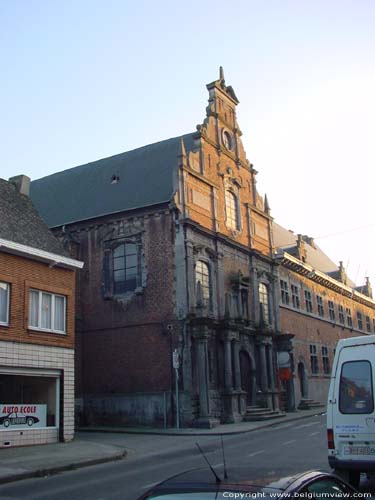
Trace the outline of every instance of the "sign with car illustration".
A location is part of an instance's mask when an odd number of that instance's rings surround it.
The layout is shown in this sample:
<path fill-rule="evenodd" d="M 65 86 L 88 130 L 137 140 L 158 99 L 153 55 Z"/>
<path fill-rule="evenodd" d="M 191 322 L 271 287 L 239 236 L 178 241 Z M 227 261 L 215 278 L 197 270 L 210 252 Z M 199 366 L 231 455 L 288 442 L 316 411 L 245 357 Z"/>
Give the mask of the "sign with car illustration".
<path fill-rule="evenodd" d="M 0 404 L 0 429 L 16 429 L 25 428 L 46 427 L 46 405 L 34 404 Z"/>

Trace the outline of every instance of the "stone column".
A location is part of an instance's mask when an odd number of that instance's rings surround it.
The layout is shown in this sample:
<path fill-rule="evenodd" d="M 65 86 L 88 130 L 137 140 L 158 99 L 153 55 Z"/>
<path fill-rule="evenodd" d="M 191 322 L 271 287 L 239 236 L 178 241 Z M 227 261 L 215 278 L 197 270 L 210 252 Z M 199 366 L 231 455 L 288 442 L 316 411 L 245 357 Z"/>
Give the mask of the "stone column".
<path fill-rule="evenodd" d="M 272 393 L 272 406 L 274 410 L 279 410 L 279 403 L 278 390 L 276 386 L 275 385 L 275 375 L 274 371 L 273 354 L 272 346 L 271 343 L 267 349 L 268 362 L 270 369 L 270 378 L 269 383 L 270 389 Z"/>
<path fill-rule="evenodd" d="M 194 258 L 194 249 L 193 244 L 190 240 L 186 242 L 187 272 L 187 283 L 188 305 L 188 310 L 190 311 L 194 310 L 196 306 L 195 287 L 195 281 Z"/>
<path fill-rule="evenodd" d="M 219 424 L 219 421 L 211 416 L 208 379 L 208 343 L 209 329 L 207 325 L 201 324 L 195 327 L 195 338 L 197 345 L 196 351 L 197 357 L 198 379 L 198 387 L 200 410 L 199 417 L 194 422 L 194 427 L 211 428 Z"/>
<path fill-rule="evenodd" d="M 260 321 L 259 300 L 259 292 L 258 288 L 259 284 L 258 281 L 257 270 L 255 266 L 251 263 L 250 271 L 251 293 L 252 298 L 251 303 L 252 313 L 251 318 L 257 325 Z"/>
<path fill-rule="evenodd" d="M 268 380 L 267 369 L 265 343 L 261 342 L 259 348 L 260 346 L 260 361 L 261 367 L 260 365 L 261 373 L 261 381 L 260 379 L 261 384 L 261 388 L 262 392 L 266 392 L 268 389 Z"/>
<path fill-rule="evenodd" d="M 239 358 L 240 350 L 240 345 L 239 340 L 235 339 L 234 338 L 233 348 L 234 354 L 233 359 L 234 357 L 234 377 L 235 387 L 234 387 L 236 391 L 240 391 L 241 389 L 241 381 L 240 360 L 240 356 Z"/>
<path fill-rule="evenodd" d="M 207 418 L 209 414 L 208 386 L 207 381 L 207 337 L 203 336 L 197 339 L 197 350 L 198 372 L 199 395 L 200 409 L 200 417 Z"/>
<path fill-rule="evenodd" d="M 224 340 L 224 376 L 225 390 L 229 390 L 233 389 L 233 385 L 232 380 L 233 380 L 232 373 L 232 366 L 231 345 L 231 341 L 230 337 L 226 337 Z"/>
<path fill-rule="evenodd" d="M 277 332 L 280 331 L 280 316 L 279 297 L 279 293 L 278 291 L 279 289 L 278 285 L 279 281 L 279 277 L 277 272 L 274 268 L 273 274 L 272 285 L 272 307 L 274 322 L 273 321 L 274 326 L 274 330 Z"/>

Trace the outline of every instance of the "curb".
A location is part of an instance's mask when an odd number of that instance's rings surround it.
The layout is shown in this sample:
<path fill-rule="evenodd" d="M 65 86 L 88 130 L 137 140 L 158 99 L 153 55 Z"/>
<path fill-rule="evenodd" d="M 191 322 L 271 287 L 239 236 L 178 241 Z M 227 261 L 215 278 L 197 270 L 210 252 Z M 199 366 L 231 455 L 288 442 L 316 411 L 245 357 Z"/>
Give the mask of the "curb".
<path fill-rule="evenodd" d="M 163 432 L 155 430 L 145 431 L 125 428 L 121 429 L 117 428 L 114 429 L 110 428 L 99 428 L 81 427 L 77 428 L 77 431 L 82 432 L 105 433 L 133 434 L 150 435 L 180 436 L 220 436 L 242 434 L 252 432 L 277 425 L 284 422 L 286 423 L 325 414 L 326 410 L 324 409 L 315 413 L 304 415 L 300 415 L 285 419 L 260 424 L 253 428 L 233 431 L 217 432 L 177 432 L 163 431 Z"/>
<path fill-rule="evenodd" d="M 30 471 L 12 475 L 6 477 L 0 478 L 0 484 L 3 484 L 31 478 L 48 476 L 57 474 L 61 472 L 78 469 L 95 465 L 122 460 L 124 458 L 127 456 L 127 451 L 125 450 L 111 457 L 106 457 L 102 458 L 83 461 L 64 465 L 56 467 L 38 469 L 33 471 Z"/>

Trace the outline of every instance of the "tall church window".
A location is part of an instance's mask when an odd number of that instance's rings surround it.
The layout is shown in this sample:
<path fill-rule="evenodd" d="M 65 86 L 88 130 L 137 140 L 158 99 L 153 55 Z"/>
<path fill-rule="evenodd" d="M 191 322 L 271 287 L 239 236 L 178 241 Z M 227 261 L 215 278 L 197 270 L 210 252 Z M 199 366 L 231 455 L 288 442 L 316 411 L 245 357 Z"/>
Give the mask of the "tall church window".
<path fill-rule="evenodd" d="M 203 303 L 206 307 L 210 307 L 211 303 L 211 285 L 210 270 L 208 264 L 203 261 L 199 260 L 196 262 L 195 275 L 196 286 L 198 290 L 198 284 L 200 284 L 201 291 Z"/>
<path fill-rule="evenodd" d="M 226 222 L 228 227 L 233 230 L 240 230 L 239 208 L 238 203 L 238 199 L 232 191 L 226 190 L 225 193 L 226 218 Z"/>
<path fill-rule="evenodd" d="M 113 253 L 113 290 L 115 295 L 119 294 L 123 294 L 130 291 L 134 291 L 138 285 L 139 268 L 137 243 L 123 243 L 114 248 Z"/>
<path fill-rule="evenodd" d="M 269 305 L 268 290 L 267 286 L 263 283 L 259 283 L 259 298 L 260 310 L 261 318 L 265 324 L 269 324 L 270 317 L 269 316 Z"/>

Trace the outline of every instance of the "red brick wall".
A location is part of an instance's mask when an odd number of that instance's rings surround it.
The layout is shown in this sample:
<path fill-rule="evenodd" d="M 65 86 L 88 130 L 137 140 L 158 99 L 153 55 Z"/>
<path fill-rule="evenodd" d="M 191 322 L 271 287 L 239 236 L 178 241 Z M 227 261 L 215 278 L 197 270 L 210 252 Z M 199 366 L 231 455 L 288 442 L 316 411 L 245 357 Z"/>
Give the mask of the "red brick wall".
<path fill-rule="evenodd" d="M 104 298 L 102 289 L 103 275 L 104 242 L 108 237 L 115 220 L 114 216 L 101 219 L 100 224 L 91 223 L 90 226 L 71 226 L 69 230 L 73 237 L 80 242 L 80 253 L 79 258 L 85 262 L 85 267 L 80 273 L 80 309 L 78 313 L 80 320 L 77 329 L 77 342 L 76 375 L 78 397 L 84 393 L 124 393 L 129 392 L 166 390 L 170 389 L 170 334 L 167 325 L 174 324 L 174 294 L 173 215 L 168 210 L 139 216 L 134 223 L 134 216 L 118 217 L 122 224 L 135 224 L 142 234 L 142 247 L 146 285 L 141 294 L 132 296 L 124 301 Z"/>
<path fill-rule="evenodd" d="M 10 283 L 11 287 L 10 298 L 9 326 L 0 326 L 0 340 L 3 340 L 64 347 L 69 348 L 74 347 L 75 301 L 75 271 L 55 267 L 51 268 L 46 264 L 25 258 L 0 252 L 0 280 Z M 33 288 L 67 296 L 67 315 L 66 322 L 67 330 L 66 335 L 48 332 L 39 332 L 28 329 L 29 288 Z"/>

